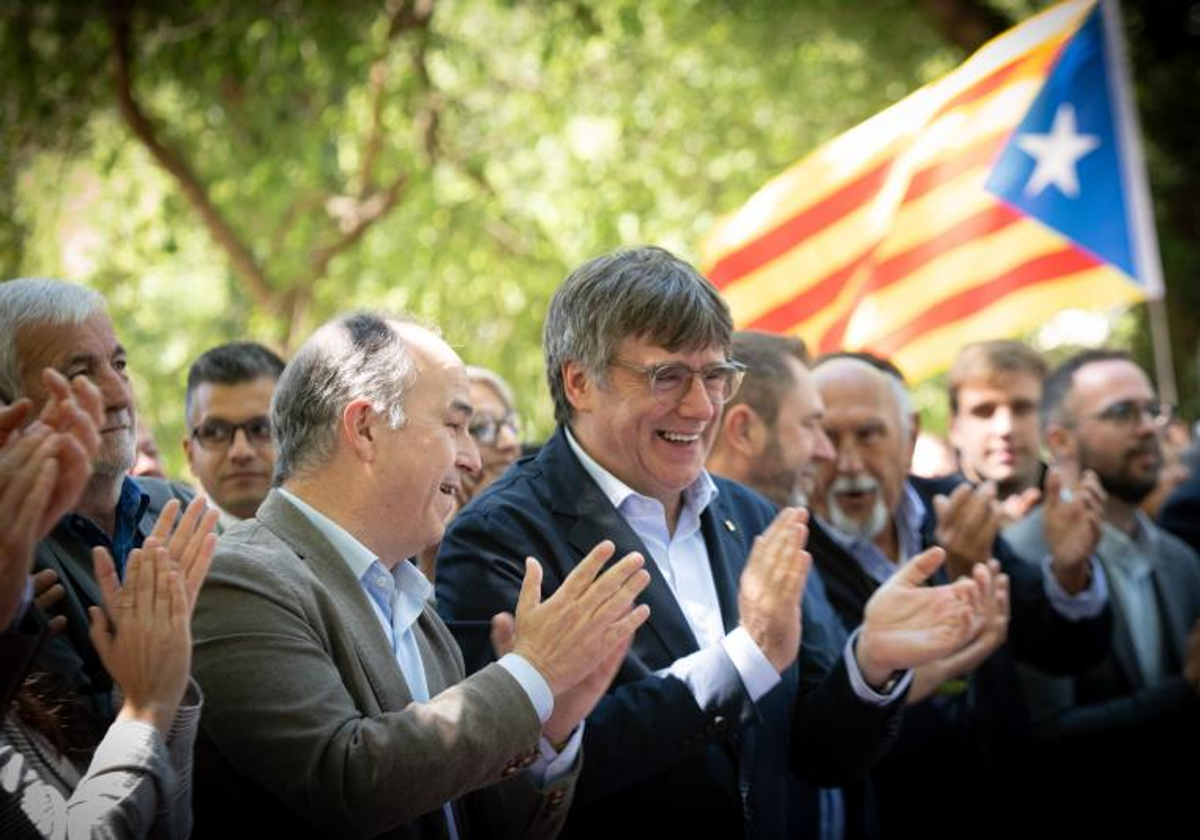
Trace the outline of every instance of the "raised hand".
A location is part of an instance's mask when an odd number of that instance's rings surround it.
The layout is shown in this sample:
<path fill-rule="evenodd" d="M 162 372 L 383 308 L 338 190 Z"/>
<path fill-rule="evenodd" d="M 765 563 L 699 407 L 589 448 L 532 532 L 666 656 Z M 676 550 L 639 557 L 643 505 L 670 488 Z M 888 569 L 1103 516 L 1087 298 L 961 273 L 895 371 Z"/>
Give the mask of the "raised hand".
<path fill-rule="evenodd" d="M 95 574 L 100 586 L 104 608 L 89 607 L 91 621 L 90 636 L 103 665 L 124 694 L 124 702 L 119 717 L 150 723 L 166 736 L 187 686 L 191 657 L 190 610 L 181 574 L 174 568 L 166 549 L 150 537 L 144 547 L 131 552 L 124 585 L 118 583 L 111 556 L 102 547 L 93 550 Z"/>
<path fill-rule="evenodd" d="M 188 506 L 179 522 L 174 525 L 182 504 L 174 498 L 164 506 L 150 535 L 160 546 L 165 546 L 170 558 L 182 576 L 189 610 L 193 608 L 201 586 L 209 568 L 216 542 L 215 527 L 220 514 L 214 509 L 209 509 L 204 498 L 198 495 Z"/>
<path fill-rule="evenodd" d="M 1042 497 L 1042 490 L 1037 487 L 1031 487 L 1018 494 L 1012 494 L 1000 503 L 1001 529 L 1025 517 L 1035 507 Z"/>
<path fill-rule="evenodd" d="M 740 621 L 777 671 L 782 672 L 797 658 L 801 637 L 801 598 L 812 564 L 812 557 L 806 550 L 808 512 L 800 508 L 784 508 L 768 529 L 756 539 L 740 581 L 738 599 Z"/>
<path fill-rule="evenodd" d="M 553 713 L 543 727 L 543 733 L 555 748 L 561 750 L 578 724 L 585 719 L 606 692 L 622 663 L 634 638 L 630 634 L 603 659 L 576 685 L 555 697 Z M 493 617 L 491 639 L 497 658 L 512 651 L 515 643 L 515 621 L 511 613 L 500 613 Z"/>
<path fill-rule="evenodd" d="M 865 607 L 864 618 L 856 648 L 856 657 L 864 678 L 872 685 L 882 685 L 894 671 L 916 668 L 959 651 L 980 633 L 984 624 L 984 603 L 992 572 L 982 564 L 975 567 L 971 576 L 965 576 L 950 584 L 935 586 L 922 585 L 944 562 L 945 552 L 936 546 L 913 558 L 877 589 Z"/>
<path fill-rule="evenodd" d="M 526 558 L 526 570 L 516 609 L 513 651 L 528 660 L 545 679 L 556 698 L 579 683 L 620 644 L 630 637 L 649 615 L 649 606 L 632 607 L 635 597 L 650 583 L 650 574 L 643 569 L 644 559 L 639 553 L 629 553 L 601 575 L 599 571 L 616 550 L 614 544 L 606 540 L 598 544 L 572 571 L 553 595 L 545 601 L 541 600 L 542 568 L 535 558 Z"/>
<path fill-rule="evenodd" d="M 919 702 L 931 694 L 942 684 L 972 672 L 1006 641 L 1010 618 L 1010 582 L 1008 576 L 1001 572 L 999 563 L 994 559 L 989 559 L 988 564 L 989 576 L 983 596 L 983 628 L 976 637 L 960 650 L 917 669 L 911 689 L 905 701 L 910 705 Z"/>
<path fill-rule="evenodd" d="M 43 535 L 51 530 L 61 517 L 73 509 L 91 477 L 93 460 L 99 450 L 101 440 L 99 431 L 103 424 L 103 404 L 100 392 L 85 376 L 70 381 L 53 369 L 48 368 L 43 371 L 43 381 L 49 396 L 39 416 L 25 433 L 44 427 L 53 431 L 57 443 L 55 455 L 59 465 L 58 476 L 54 489 L 46 503 L 40 528 Z"/>
<path fill-rule="evenodd" d="M 1100 539 L 1106 496 L 1098 477 L 1092 470 L 1086 470 L 1078 481 L 1071 483 L 1063 471 L 1055 467 L 1050 469 L 1046 483 L 1046 496 L 1043 527 L 1045 539 L 1052 556 L 1051 567 L 1056 578 L 1067 592 L 1076 593 L 1086 588 L 1090 579 L 1090 559 Z"/>
<path fill-rule="evenodd" d="M 975 488 L 964 482 L 947 497 L 942 495 L 935 496 L 934 503 L 938 524 L 935 536 L 938 544 L 947 551 L 947 573 L 952 580 L 969 574 L 977 563 L 986 563 L 993 553 L 993 545 L 1002 523 L 1001 509 L 996 499 L 996 488 L 993 482 L 987 481 Z"/>
<path fill-rule="evenodd" d="M 5 523 L 0 530 L 0 627 L 7 627 L 17 611 L 33 561 L 34 547 L 45 533 L 44 524 L 47 508 L 59 482 L 60 468 L 55 455 L 59 444 L 52 430 L 42 427 L 9 436 L 0 448 L 0 522 Z"/>

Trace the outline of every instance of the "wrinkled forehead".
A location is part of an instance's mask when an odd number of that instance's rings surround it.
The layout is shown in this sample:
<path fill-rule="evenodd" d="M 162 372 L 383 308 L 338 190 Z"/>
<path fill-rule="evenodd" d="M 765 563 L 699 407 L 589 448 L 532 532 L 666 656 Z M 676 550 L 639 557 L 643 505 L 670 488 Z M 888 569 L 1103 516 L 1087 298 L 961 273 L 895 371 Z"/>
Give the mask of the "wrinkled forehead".
<path fill-rule="evenodd" d="M 884 373 L 865 363 L 854 359 L 836 359 L 819 366 L 812 372 L 827 412 L 855 409 L 865 413 L 877 413 L 893 419 L 898 417 L 900 409 L 893 394 L 893 390 Z"/>
<path fill-rule="evenodd" d="M 18 328 L 14 344 L 22 377 L 27 387 L 32 380 L 39 380 L 41 369 L 47 367 L 64 370 L 74 363 L 85 365 L 107 359 L 125 351 L 117 339 L 110 319 L 104 312 L 97 312 L 77 323 L 42 321 L 28 323 Z"/>

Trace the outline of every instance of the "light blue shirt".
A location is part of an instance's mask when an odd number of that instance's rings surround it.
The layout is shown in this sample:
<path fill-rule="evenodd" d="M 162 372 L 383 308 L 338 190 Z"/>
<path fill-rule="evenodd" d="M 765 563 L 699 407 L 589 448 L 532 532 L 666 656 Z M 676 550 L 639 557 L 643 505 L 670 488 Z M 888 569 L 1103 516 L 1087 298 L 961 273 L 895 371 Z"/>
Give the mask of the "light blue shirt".
<path fill-rule="evenodd" d="M 1154 580 L 1159 554 L 1155 528 L 1145 515 L 1138 510 L 1133 533 L 1127 534 L 1106 521 L 1102 527 L 1101 541 L 1096 551 L 1107 560 L 1111 584 L 1121 605 L 1129 628 L 1137 663 L 1146 686 L 1153 686 L 1165 680 L 1162 621 Z"/>
<path fill-rule="evenodd" d="M 279 492 L 312 522 L 348 566 L 367 596 L 415 701 L 428 702 L 429 692 L 425 672 L 413 629 L 426 604 L 433 599 L 433 587 L 421 572 L 405 559 L 389 571 L 376 556 L 344 528 L 287 490 L 280 488 Z M 510 653 L 500 658 L 498 664 L 509 672 L 524 690 L 541 721 L 545 724 L 553 710 L 554 697 L 546 681 L 530 663 L 518 654 Z M 543 783 L 549 783 L 569 770 L 579 750 L 582 727 L 578 727 L 562 753 L 555 753 L 543 737 L 542 761 L 530 768 L 530 772 Z M 450 806 L 448 802 L 444 806 L 452 837 L 457 837 Z"/>

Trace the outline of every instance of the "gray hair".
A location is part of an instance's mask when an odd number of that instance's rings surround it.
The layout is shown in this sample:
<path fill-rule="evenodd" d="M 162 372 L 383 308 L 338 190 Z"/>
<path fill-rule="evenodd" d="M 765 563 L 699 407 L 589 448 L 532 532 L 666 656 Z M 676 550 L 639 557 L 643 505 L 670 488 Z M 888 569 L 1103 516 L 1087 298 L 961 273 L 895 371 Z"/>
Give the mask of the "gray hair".
<path fill-rule="evenodd" d="M 494 389 L 499 395 L 509 411 L 515 410 L 516 406 L 514 393 L 510 385 L 498 374 L 486 368 L 478 366 L 466 366 L 466 373 L 469 383 L 482 383 Z"/>
<path fill-rule="evenodd" d="M 271 401 L 271 421 L 278 451 L 274 479 L 276 486 L 293 476 L 326 464 L 335 453 L 336 431 L 344 407 L 357 398 L 367 398 L 394 430 L 406 424 L 402 399 L 416 381 L 416 366 L 396 327 L 413 321 L 367 312 L 357 312 L 334 319 L 317 330 L 303 345 L 283 371 Z"/>
<path fill-rule="evenodd" d="M 20 278 L 0 283 L 0 334 L 6 338 L 0 342 L 0 393 L 5 400 L 12 401 L 21 397 L 24 391 L 21 369 L 21 360 L 17 357 L 16 338 L 18 331 L 25 326 L 35 323 L 61 325 L 82 323 L 95 314 L 105 312 L 105 299 L 100 293 L 90 288 L 60 280 L 44 278 Z"/>
<path fill-rule="evenodd" d="M 548 380 L 557 422 L 565 425 L 572 415 L 563 377 L 563 364 L 575 360 L 598 382 L 606 381 L 606 370 L 624 339 L 639 338 L 672 352 L 719 346 L 728 354 L 731 343 L 732 321 L 727 305 L 712 284 L 688 264 L 662 248 L 642 247 L 608 254 L 590 260 L 572 272 L 554 294 L 544 323 L 543 344 Z"/>

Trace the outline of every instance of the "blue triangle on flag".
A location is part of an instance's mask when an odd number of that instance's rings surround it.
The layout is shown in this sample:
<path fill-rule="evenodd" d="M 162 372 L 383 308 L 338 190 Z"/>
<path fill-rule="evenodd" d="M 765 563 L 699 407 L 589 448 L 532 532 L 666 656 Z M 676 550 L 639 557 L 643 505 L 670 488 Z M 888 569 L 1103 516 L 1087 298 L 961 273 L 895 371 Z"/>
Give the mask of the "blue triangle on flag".
<path fill-rule="evenodd" d="M 1065 45 L 1037 98 L 1007 141 L 984 187 L 1013 207 L 1056 230 L 1098 258 L 1113 265 L 1137 281 L 1127 199 L 1123 185 L 1118 134 L 1110 93 L 1110 68 L 1107 63 L 1101 10 L 1098 3 L 1075 35 Z"/>

